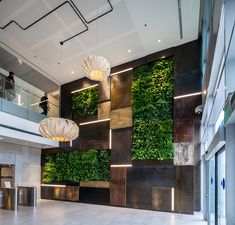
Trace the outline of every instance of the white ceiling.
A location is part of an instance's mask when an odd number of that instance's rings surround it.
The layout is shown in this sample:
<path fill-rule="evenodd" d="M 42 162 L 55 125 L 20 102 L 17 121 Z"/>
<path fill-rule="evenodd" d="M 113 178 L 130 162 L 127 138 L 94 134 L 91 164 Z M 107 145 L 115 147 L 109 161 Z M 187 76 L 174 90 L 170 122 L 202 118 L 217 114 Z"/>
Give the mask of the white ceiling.
<path fill-rule="evenodd" d="M 98 54 L 104 56 L 110 63 L 112 67 L 144 56 L 161 50 L 194 40 L 198 38 L 199 14 L 200 0 L 181 0 L 183 32 L 183 39 L 180 39 L 178 4 L 178 0 L 111 0 L 113 7 L 113 11 L 106 15 L 91 23 L 87 24 L 89 30 L 61 46 L 59 42 L 85 29 L 83 24 L 68 4 L 65 5 L 27 30 L 23 31 L 13 23 L 5 29 L 0 31 L 0 46 L 21 58 L 27 63 L 40 72 L 58 84 L 61 84 L 84 77 L 81 67 L 83 57 L 90 54 Z M 21 26 L 25 27 L 57 6 L 65 1 L 63 0 L 8 0 L 0 2 L 0 26 L 3 26 L 12 20 L 17 21 Z M 99 13 L 105 12 L 109 7 L 107 0 L 74 0 L 86 19 L 92 19 L 97 13 L 97 1 L 99 5 Z M 162 40 L 159 44 L 158 37 Z M 132 53 L 127 53 L 130 48 Z M 70 71 L 74 71 L 73 75 Z M 63 63 L 58 64 L 59 61 Z"/>

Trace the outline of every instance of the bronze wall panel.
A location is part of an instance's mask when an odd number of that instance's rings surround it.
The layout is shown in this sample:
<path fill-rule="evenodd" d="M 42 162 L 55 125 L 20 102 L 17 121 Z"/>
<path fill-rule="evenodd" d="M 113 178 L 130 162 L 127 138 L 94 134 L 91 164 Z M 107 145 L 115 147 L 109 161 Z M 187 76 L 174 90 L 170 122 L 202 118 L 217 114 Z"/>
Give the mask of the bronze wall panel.
<path fill-rule="evenodd" d="M 124 72 L 120 74 L 112 76 L 111 79 L 111 110 L 119 109 L 124 108 L 131 107 L 131 103 L 132 93 L 131 88 L 133 75 L 133 71 L 131 69 L 130 71 Z"/>
<path fill-rule="evenodd" d="M 132 127 L 132 108 L 130 107 L 126 108 L 125 108 L 114 110 L 111 111 L 110 122 L 110 128 L 113 129 L 118 129 L 123 128 Z"/>
<path fill-rule="evenodd" d="M 122 168 L 121 167 L 117 168 L 110 168 L 111 175 L 110 190 L 110 203 L 111 205 L 122 206 L 126 206 L 126 168 Z"/>
<path fill-rule="evenodd" d="M 152 208 L 156 210 L 167 211 L 169 211 L 168 212 L 172 210 L 171 204 L 172 202 L 172 190 L 171 188 L 159 187 L 152 187 Z"/>
<path fill-rule="evenodd" d="M 132 129 L 130 128 L 123 128 L 125 129 L 120 129 L 112 130 L 112 141 L 111 160 L 111 164 L 131 164 L 131 157 L 132 139 Z"/>
<path fill-rule="evenodd" d="M 110 113 L 111 103 L 110 101 L 106 101 L 106 102 L 99 103 L 98 106 L 98 120 L 110 118 Z"/>
<path fill-rule="evenodd" d="M 99 82 L 99 88 L 98 86 L 99 90 L 98 88 L 99 92 L 99 100 L 98 98 L 99 103 L 102 102 L 106 101 L 110 101 L 111 97 L 110 88 L 110 80 L 111 78 L 109 77 L 103 80 L 104 81 Z"/>
<path fill-rule="evenodd" d="M 175 169 L 175 185 L 174 194 L 175 198 L 174 205 L 175 212 L 182 213 L 193 214 L 194 212 L 194 192 L 193 177 L 193 173 L 194 167 L 192 166 L 176 166 Z"/>

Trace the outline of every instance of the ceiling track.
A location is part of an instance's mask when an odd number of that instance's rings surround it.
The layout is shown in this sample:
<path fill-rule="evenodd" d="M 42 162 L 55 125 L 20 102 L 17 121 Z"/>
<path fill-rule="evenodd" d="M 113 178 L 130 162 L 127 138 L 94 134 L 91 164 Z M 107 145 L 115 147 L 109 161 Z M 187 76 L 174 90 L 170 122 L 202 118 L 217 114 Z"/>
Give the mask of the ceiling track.
<path fill-rule="evenodd" d="M 113 11 L 113 7 L 110 1 L 111 0 L 107 0 L 108 3 L 110 7 L 110 9 L 102 14 L 90 20 L 86 20 L 86 19 L 76 5 L 73 1 L 74 0 L 70 0 L 74 7 L 79 13 L 85 22 L 88 24 L 100 18 L 109 13 Z"/>
<path fill-rule="evenodd" d="M 179 21 L 180 35 L 180 39 L 183 39 L 183 32 L 182 17 L 182 13 L 181 4 L 181 0 L 178 0 L 178 9 Z"/>
<path fill-rule="evenodd" d="M 74 38 L 87 31 L 88 31 L 88 26 L 86 25 L 96 20 L 113 11 L 113 7 L 110 1 L 111 0 L 107 0 L 108 3 L 110 7 L 110 9 L 104 13 L 90 20 L 86 20 L 86 19 L 73 1 L 72 0 L 70 1 L 66 1 L 61 4 L 44 15 L 32 23 L 25 27 L 24 27 L 14 20 L 12 20 L 5 25 L 1 27 L 0 28 L 0 29 L 4 30 L 5 29 L 12 24 L 14 24 L 18 26 L 21 30 L 25 31 L 27 30 L 38 23 L 39 22 L 54 12 L 65 5 L 68 4 L 76 14 L 82 22 L 85 27 L 85 29 L 66 39 L 62 41 L 60 41 L 61 46 L 62 45 L 66 42 Z"/>

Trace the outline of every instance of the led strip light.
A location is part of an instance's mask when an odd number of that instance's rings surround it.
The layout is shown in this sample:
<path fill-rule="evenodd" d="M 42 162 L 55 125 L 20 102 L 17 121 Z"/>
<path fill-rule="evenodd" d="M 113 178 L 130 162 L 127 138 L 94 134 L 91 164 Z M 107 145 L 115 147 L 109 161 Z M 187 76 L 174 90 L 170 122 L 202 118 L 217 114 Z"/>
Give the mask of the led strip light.
<path fill-rule="evenodd" d="M 183 95 L 177 96 L 173 98 L 176 99 L 177 99 L 189 97 L 193 96 L 200 95 L 203 93 L 201 92 L 198 92 L 194 93 Z"/>
<path fill-rule="evenodd" d="M 78 124 L 81 125 L 79 126 L 84 125 L 96 123 L 107 121 L 110 121 L 110 118 L 106 119 L 98 120 L 87 122 L 82 123 Z"/>
<path fill-rule="evenodd" d="M 71 94 L 79 92 L 93 87 L 98 86 L 98 84 L 94 84 L 96 85 L 91 85 L 91 86 L 79 89 L 72 91 Z"/>

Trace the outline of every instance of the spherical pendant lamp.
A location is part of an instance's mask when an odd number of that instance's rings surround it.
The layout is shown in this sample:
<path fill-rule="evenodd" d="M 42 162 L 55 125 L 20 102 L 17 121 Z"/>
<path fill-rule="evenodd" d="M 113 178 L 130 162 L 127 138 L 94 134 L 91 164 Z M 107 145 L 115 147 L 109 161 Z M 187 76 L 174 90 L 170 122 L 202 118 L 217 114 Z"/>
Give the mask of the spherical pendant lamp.
<path fill-rule="evenodd" d="M 51 117 L 49 118 L 43 119 L 39 124 L 39 131 L 42 136 L 46 138 L 50 139 L 54 141 L 67 142 L 71 141 L 77 138 L 79 134 L 79 129 L 77 125 L 74 121 L 66 119 L 60 118 Z"/>
<path fill-rule="evenodd" d="M 82 69 L 85 73 L 88 78 L 95 81 L 100 81 L 109 76 L 111 70 L 109 62 L 104 58 L 105 57 L 95 55 L 91 55 L 84 58 L 82 65 Z"/>

